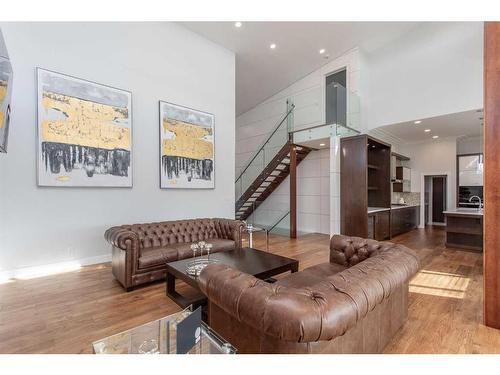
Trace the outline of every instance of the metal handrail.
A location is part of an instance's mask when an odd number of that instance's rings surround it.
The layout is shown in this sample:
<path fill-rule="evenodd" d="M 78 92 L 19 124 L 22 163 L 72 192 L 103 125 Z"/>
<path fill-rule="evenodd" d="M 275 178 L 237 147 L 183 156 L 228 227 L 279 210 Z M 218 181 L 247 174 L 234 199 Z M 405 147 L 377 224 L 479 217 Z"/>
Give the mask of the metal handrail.
<path fill-rule="evenodd" d="M 358 134 L 362 134 L 361 133 L 360 131 L 350 127 L 346 125 L 333 124 L 328 124 L 324 123 L 326 124 L 312 126 L 307 128 L 295 130 L 288 132 L 291 134 L 304 131 L 309 130 L 326 126 L 340 126 L 352 131 L 353 131 Z"/>
<path fill-rule="evenodd" d="M 245 172 L 249 167 L 272 137 L 277 131 L 283 123 L 288 117 L 294 109 L 296 105 L 292 104 L 291 103 L 290 108 L 287 112 L 284 117 L 273 130 L 271 134 L 269 136 L 263 143 L 259 149 L 257 150 L 255 154 L 240 173 L 238 177 L 235 181 L 236 184 L 241 178 Z"/>

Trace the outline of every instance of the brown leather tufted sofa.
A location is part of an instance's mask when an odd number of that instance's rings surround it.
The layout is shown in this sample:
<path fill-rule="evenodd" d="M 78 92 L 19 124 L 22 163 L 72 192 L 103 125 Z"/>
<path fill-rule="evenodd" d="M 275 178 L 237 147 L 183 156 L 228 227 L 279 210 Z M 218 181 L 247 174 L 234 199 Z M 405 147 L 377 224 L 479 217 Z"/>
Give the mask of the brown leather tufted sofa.
<path fill-rule="evenodd" d="M 413 251 L 401 245 L 359 238 L 336 235 L 330 239 L 330 262 L 320 264 L 290 275 L 273 284 L 268 283 L 221 264 L 210 265 L 200 275 L 199 286 L 209 299 L 209 325 L 237 348 L 240 353 L 380 353 L 407 319 L 408 303 L 408 281 L 419 269 L 419 261 Z"/>
<path fill-rule="evenodd" d="M 241 247 L 241 231 L 244 226 L 243 221 L 217 218 L 205 218 L 201 219 L 195 219 L 142 224 L 124 225 L 110 228 L 105 233 L 105 238 L 112 246 L 112 273 L 127 291 L 138 285 L 165 278 L 165 263 L 192 257 L 191 243 L 206 241 L 213 245 L 212 252 L 227 251 Z"/>

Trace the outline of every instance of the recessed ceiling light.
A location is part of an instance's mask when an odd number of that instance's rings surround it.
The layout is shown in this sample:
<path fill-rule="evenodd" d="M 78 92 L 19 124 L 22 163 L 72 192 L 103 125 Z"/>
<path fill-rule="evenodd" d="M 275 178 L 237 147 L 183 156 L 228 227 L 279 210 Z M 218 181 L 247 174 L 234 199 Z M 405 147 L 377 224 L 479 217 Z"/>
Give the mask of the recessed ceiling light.
<path fill-rule="evenodd" d="M 323 54 L 325 51 L 325 49 L 320 49 L 319 52 L 319 54 Z"/>
<path fill-rule="evenodd" d="M 432 129 L 426 129 L 423 131 L 428 132 L 432 131 L 430 130 Z"/>
<path fill-rule="evenodd" d="M 420 120 L 416 120 L 418 121 L 414 121 L 414 124 L 419 124 L 423 121 Z"/>
<path fill-rule="evenodd" d="M 234 24 L 236 28 L 240 28 L 242 26 L 242 22 L 238 22 L 240 21 L 236 22 L 234 23 L 236 24 Z"/>
<path fill-rule="evenodd" d="M 270 49 L 275 49 L 276 48 L 276 44 L 275 43 L 271 43 L 273 44 L 270 44 Z"/>
<path fill-rule="evenodd" d="M 319 146 L 325 146 L 325 143 L 320 143 Z"/>
<path fill-rule="evenodd" d="M 436 139 L 440 137 L 436 135 L 435 135 L 431 137 L 434 139 Z"/>

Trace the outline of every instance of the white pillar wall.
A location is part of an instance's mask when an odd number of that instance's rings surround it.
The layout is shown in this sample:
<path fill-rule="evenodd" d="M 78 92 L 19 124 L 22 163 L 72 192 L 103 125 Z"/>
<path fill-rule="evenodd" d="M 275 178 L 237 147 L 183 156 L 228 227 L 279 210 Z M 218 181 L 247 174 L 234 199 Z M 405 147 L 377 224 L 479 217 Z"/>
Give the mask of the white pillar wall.
<path fill-rule="evenodd" d="M 330 236 L 336 234 L 340 234 L 340 177 L 341 179 L 340 170 L 340 136 L 331 136 L 330 139 Z"/>

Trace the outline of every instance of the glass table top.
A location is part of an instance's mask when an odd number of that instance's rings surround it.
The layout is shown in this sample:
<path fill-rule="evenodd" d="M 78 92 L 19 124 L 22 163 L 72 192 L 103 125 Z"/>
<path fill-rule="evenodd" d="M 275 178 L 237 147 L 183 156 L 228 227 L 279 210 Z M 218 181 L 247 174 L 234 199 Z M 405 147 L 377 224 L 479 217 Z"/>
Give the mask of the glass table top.
<path fill-rule="evenodd" d="M 177 336 L 177 325 L 184 319 L 192 313 L 191 308 L 189 307 L 182 311 L 119 333 L 94 342 L 92 345 L 94 354 L 177 354 L 176 340 Z M 236 354 L 236 349 L 222 338 L 205 323 L 201 322 L 200 328 L 196 330 L 196 344 L 189 350 L 187 354 Z"/>

